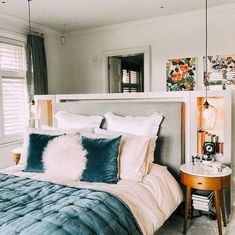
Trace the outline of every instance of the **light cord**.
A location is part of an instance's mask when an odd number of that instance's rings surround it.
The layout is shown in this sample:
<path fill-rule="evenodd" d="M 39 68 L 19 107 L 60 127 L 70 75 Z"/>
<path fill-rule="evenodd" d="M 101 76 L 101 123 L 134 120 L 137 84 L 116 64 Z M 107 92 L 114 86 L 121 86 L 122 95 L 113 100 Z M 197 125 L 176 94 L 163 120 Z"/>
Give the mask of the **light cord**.
<path fill-rule="evenodd" d="M 31 18 L 31 13 L 30 2 L 33 0 L 28 0 L 28 23 L 29 31 L 29 35 L 32 35 Z M 35 103 L 35 102 L 33 98 L 32 97 L 31 105 L 33 105 L 34 107 Z"/>
<path fill-rule="evenodd" d="M 205 53 L 206 51 L 205 60 L 206 61 L 205 68 L 205 81 L 204 81 L 206 88 L 206 101 L 207 103 L 208 93 L 207 95 L 208 89 L 208 2 L 209 1 L 205 0 L 205 31 L 206 29 L 205 36 Z"/>
<path fill-rule="evenodd" d="M 33 0 L 28 0 L 28 20 L 29 32 L 31 36 L 32 32 L 31 21 L 31 12 L 30 5 L 30 1 L 31 1 Z"/>

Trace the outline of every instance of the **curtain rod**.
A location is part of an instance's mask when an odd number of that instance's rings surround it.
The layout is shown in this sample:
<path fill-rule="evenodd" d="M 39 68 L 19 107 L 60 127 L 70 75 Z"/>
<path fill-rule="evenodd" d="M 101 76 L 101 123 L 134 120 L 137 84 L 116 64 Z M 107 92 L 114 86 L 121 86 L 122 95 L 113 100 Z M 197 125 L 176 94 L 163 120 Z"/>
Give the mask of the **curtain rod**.
<path fill-rule="evenodd" d="M 34 31 L 31 30 L 31 34 L 34 35 L 35 35 L 39 36 L 44 37 L 44 35 L 45 34 Z"/>

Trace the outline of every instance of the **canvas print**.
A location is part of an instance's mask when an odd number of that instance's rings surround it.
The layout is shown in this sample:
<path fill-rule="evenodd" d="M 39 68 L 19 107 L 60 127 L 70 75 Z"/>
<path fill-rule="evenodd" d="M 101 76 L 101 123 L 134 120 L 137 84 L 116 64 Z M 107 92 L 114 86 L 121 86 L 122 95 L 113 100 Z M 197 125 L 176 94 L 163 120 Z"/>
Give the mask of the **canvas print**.
<path fill-rule="evenodd" d="M 187 91 L 194 90 L 195 88 L 196 67 L 196 57 L 190 57 L 186 58 L 169 59 L 166 65 L 167 85 L 167 91 Z"/>
<path fill-rule="evenodd" d="M 208 67 L 208 85 L 219 85 L 222 87 L 233 84 L 235 80 L 235 55 L 217 55 L 215 56 L 208 56 L 208 61 L 207 59 Z M 204 56 L 204 71 L 205 73 L 206 62 Z"/>

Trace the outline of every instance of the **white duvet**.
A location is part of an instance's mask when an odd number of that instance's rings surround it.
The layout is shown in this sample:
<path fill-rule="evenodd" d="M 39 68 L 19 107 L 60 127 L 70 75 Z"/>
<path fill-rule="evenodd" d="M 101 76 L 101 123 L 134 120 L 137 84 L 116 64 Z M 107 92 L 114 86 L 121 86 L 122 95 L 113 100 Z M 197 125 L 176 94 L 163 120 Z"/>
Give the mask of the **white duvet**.
<path fill-rule="evenodd" d="M 2 173 L 16 175 L 44 181 L 49 181 L 75 187 L 84 188 L 90 188 L 103 190 L 114 194 L 123 200 L 130 208 L 144 234 L 152 234 L 159 228 L 178 206 L 183 201 L 183 195 L 180 187 L 174 178 L 168 171 L 166 167 L 155 164 L 150 164 L 150 169 L 149 174 L 144 177 L 143 182 L 121 180 L 116 184 L 112 185 L 103 183 L 89 183 L 77 181 L 70 181 L 57 178 L 48 178 L 45 174 L 37 173 L 30 173 L 22 172 L 23 166 L 19 165 L 5 169 L 0 171 Z"/>

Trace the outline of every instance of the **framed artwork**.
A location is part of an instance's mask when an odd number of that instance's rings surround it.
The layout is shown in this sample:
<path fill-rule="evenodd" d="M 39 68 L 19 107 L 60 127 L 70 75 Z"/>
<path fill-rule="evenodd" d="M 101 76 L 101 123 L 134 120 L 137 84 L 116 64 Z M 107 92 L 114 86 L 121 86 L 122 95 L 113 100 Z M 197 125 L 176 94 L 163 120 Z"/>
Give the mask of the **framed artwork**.
<path fill-rule="evenodd" d="M 186 58 L 169 59 L 166 64 L 166 71 L 167 81 L 166 88 L 167 86 L 167 91 L 187 91 L 194 90 L 195 88 L 196 67 L 196 57 L 189 57 L 187 58 Z"/>
<path fill-rule="evenodd" d="M 235 83 L 235 55 L 218 55 L 214 56 L 208 56 L 207 60 L 208 66 L 208 82 L 211 88 L 214 86 L 218 88 L 218 84 L 221 88 L 225 89 L 227 85 L 231 85 Z M 205 57 L 203 57 L 204 63 L 204 73 L 206 69 L 205 70 L 206 64 Z"/>

